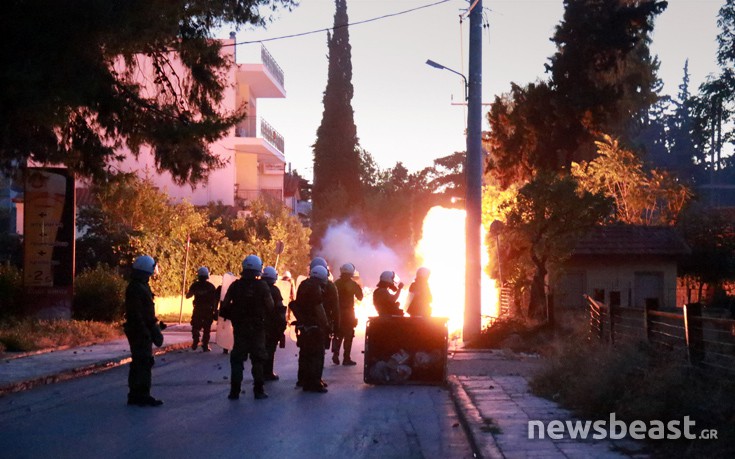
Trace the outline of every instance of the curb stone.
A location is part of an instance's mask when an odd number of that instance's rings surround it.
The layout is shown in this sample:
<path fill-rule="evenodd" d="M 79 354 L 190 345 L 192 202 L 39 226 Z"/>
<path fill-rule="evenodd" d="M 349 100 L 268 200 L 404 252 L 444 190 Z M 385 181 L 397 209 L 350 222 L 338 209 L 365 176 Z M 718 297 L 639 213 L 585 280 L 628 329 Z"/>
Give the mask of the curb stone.
<path fill-rule="evenodd" d="M 504 459 L 504 456 L 498 447 L 492 433 L 481 430 L 481 426 L 485 424 L 478 409 L 474 404 L 461 383 L 455 375 L 448 376 L 448 383 L 457 412 L 464 429 L 467 433 L 468 438 L 475 456 L 481 459 Z"/>

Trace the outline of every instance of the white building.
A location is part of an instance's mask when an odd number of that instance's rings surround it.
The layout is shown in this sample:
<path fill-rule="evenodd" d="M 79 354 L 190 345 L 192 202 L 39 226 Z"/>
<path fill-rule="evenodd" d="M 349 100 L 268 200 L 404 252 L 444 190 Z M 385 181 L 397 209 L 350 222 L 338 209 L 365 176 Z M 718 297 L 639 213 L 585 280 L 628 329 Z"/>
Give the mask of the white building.
<path fill-rule="evenodd" d="M 237 56 L 234 37 L 223 41 L 222 53 L 231 55 L 234 62 L 238 60 L 246 62 L 234 65 L 229 71 L 228 78 L 231 84 L 227 85 L 222 102 L 222 109 L 233 111 L 244 103 L 247 107 L 247 117 L 224 137 L 211 145 L 211 151 L 225 162 L 225 167 L 211 172 L 207 181 L 197 185 L 194 189 L 189 185 L 180 186 L 175 184 L 168 172 L 157 174 L 154 160 L 149 148 L 143 147 L 137 159 L 129 153 L 125 160 L 112 166 L 122 171 L 135 172 L 141 177 L 149 177 L 159 189 L 166 192 L 176 201 L 185 199 L 195 205 L 204 205 L 216 201 L 243 211 L 251 201 L 263 195 L 268 195 L 284 201 L 284 175 L 285 171 L 284 138 L 258 113 L 258 100 L 264 98 L 286 98 L 283 71 L 264 47 L 249 46 L 238 51 L 246 51 L 245 55 Z"/>

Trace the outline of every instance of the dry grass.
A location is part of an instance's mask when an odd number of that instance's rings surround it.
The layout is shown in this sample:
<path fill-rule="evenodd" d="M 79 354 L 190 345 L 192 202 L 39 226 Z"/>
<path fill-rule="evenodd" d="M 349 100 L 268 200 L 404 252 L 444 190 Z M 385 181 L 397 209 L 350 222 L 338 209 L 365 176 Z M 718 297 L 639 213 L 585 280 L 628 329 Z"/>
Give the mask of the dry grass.
<path fill-rule="evenodd" d="M 620 419 L 630 422 L 634 420 L 651 421 L 683 420 L 685 415 L 696 421 L 696 430 L 707 428 L 718 429 L 718 440 L 709 441 L 697 440 L 661 440 L 649 443 L 655 457 L 735 457 L 735 383 L 731 378 L 689 366 L 677 354 L 643 343 L 623 343 L 612 346 L 588 341 L 584 334 L 570 334 L 549 343 L 544 369 L 533 378 L 531 386 L 534 393 L 553 400 L 572 410 L 583 419 L 607 419 L 613 411 Z"/>
<path fill-rule="evenodd" d="M 170 313 L 168 314 L 157 315 L 158 319 L 169 325 L 177 324 L 179 321 L 179 314 Z M 191 313 L 185 313 L 182 315 L 181 322 L 182 324 L 186 324 L 190 323 L 191 319 Z"/>
<path fill-rule="evenodd" d="M 90 321 L 64 320 L 17 319 L 0 322 L 0 352 L 26 352 L 65 346 L 80 346 L 119 338 L 123 336 L 122 328 L 120 323 L 107 323 Z"/>

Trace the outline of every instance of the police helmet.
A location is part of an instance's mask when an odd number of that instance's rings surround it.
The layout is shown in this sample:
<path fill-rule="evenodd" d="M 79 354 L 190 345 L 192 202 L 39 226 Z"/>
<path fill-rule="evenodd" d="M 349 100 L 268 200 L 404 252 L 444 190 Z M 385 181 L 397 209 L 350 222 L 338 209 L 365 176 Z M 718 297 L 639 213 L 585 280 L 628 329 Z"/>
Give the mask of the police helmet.
<path fill-rule="evenodd" d="M 380 281 L 382 282 L 393 283 L 395 278 L 395 273 L 392 271 L 385 271 L 381 273 L 380 277 Z"/>
<path fill-rule="evenodd" d="M 351 263 L 344 263 L 340 268 L 340 273 L 343 274 L 347 274 L 351 276 L 355 274 L 356 270 L 355 266 Z"/>
<path fill-rule="evenodd" d="M 243 271 L 255 271 L 260 273 L 262 269 L 262 260 L 258 256 L 254 255 L 249 255 L 242 261 L 242 267 Z"/>
<path fill-rule="evenodd" d="M 310 269 L 312 269 L 317 266 L 321 266 L 325 268 L 326 269 L 328 269 L 328 265 L 325 259 L 321 257 L 316 257 L 314 258 L 313 258 L 310 264 Z"/>
<path fill-rule="evenodd" d="M 416 278 L 419 279 L 428 279 L 430 275 L 430 269 L 425 267 L 420 267 L 416 272 Z"/>
<path fill-rule="evenodd" d="M 152 257 L 147 255 L 143 255 L 138 257 L 134 262 L 132 266 L 133 269 L 141 271 L 146 273 L 150 275 L 154 274 L 156 265 L 155 261 Z"/>
<path fill-rule="evenodd" d="M 263 269 L 262 278 L 263 279 L 271 283 L 275 282 L 278 278 L 278 274 L 275 268 L 271 266 L 268 266 Z"/>
<path fill-rule="evenodd" d="M 207 267 L 200 267 L 197 271 L 197 275 L 198 277 L 208 279 L 210 275 L 209 271 Z"/>
<path fill-rule="evenodd" d="M 322 282 L 322 283 L 326 283 L 328 279 L 328 272 L 326 268 L 322 266 L 316 266 L 310 270 L 310 277 L 314 278 Z"/>

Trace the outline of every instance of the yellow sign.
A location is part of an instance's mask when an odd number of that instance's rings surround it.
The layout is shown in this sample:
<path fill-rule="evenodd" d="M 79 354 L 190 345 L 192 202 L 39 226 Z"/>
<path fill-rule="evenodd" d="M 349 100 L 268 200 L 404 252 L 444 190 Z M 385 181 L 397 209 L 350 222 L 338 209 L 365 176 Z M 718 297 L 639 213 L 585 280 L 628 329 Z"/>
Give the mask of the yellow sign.
<path fill-rule="evenodd" d="M 57 233 L 63 225 L 62 217 L 66 200 L 67 176 L 40 170 L 31 170 L 26 181 L 26 187 L 24 197 L 25 212 L 24 221 L 25 258 L 24 285 L 28 287 L 54 287 L 54 248 L 58 246 L 67 246 L 68 242 L 57 242 Z"/>

